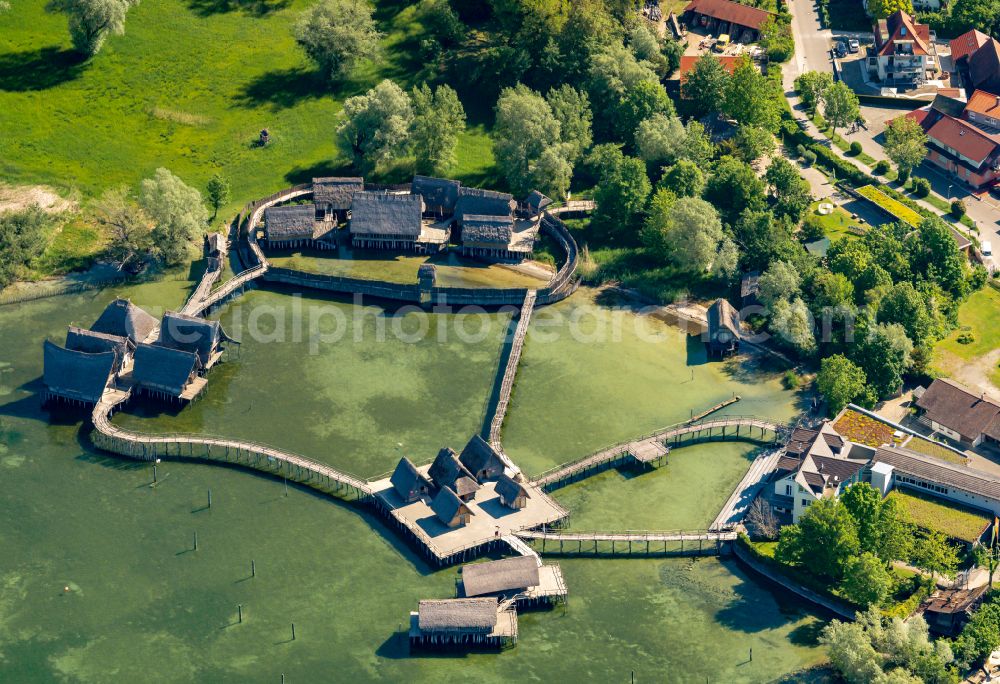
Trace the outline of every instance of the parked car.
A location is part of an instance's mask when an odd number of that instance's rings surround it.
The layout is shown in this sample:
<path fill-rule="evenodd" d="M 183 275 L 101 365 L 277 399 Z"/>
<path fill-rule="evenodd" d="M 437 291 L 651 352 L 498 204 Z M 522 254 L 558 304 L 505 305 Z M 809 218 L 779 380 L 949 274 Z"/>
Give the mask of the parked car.
<path fill-rule="evenodd" d="M 847 54 L 848 50 L 847 45 L 843 42 L 838 42 L 834 48 L 836 56 L 842 58 Z"/>
<path fill-rule="evenodd" d="M 858 39 L 853 38 L 848 41 L 848 49 L 851 54 L 857 54 L 860 50 L 860 44 Z"/>
<path fill-rule="evenodd" d="M 992 249 L 992 242 L 985 240 L 981 242 L 981 252 L 984 257 L 992 257 L 993 254 Z"/>

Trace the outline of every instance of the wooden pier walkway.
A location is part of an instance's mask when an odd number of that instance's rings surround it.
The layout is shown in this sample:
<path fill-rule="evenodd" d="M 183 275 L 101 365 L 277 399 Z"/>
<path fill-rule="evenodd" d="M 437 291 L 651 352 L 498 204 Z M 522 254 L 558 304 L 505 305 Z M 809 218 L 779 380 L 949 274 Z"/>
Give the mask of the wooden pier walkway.
<path fill-rule="evenodd" d="M 509 546 L 511 551 L 522 556 L 531 557 L 536 561 L 538 567 L 542 567 L 542 560 L 538 553 L 530 546 L 517 536 L 511 534 L 502 536 L 501 540 Z"/>
<path fill-rule="evenodd" d="M 501 443 L 501 431 L 511 397 L 513 386 L 537 294 L 537 290 L 528 290 L 520 310 L 510 349 L 507 355 L 500 386 L 493 413 L 490 419 L 488 438 L 489 443 L 501 456 L 505 460 L 506 466 L 515 472 L 520 472 L 519 468 L 503 451 Z"/>
<path fill-rule="evenodd" d="M 548 491 L 607 469 L 632 462 L 644 466 L 650 464 L 649 455 L 662 450 L 664 459 L 669 448 L 680 446 L 684 437 L 690 437 L 692 442 L 702 439 L 744 440 L 766 442 L 777 442 L 785 426 L 767 419 L 744 416 L 728 416 L 721 418 L 696 422 L 689 421 L 638 438 L 634 440 L 607 448 L 585 457 L 554 468 L 536 477 L 533 483 Z M 774 436 L 769 440 L 765 438 L 768 433 Z M 754 431 L 759 431 L 759 437 L 754 437 Z"/>
<path fill-rule="evenodd" d="M 725 504 L 719 514 L 708 529 L 712 531 L 731 529 L 743 521 L 751 504 L 764 486 L 769 475 L 775 471 L 778 462 L 784 452 L 784 448 L 779 448 L 766 451 L 756 457 L 745 475 Z"/>
<path fill-rule="evenodd" d="M 337 497 L 352 500 L 367 500 L 372 494 L 367 482 L 309 458 L 253 442 L 192 435 L 158 435 L 137 433 L 119 428 L 111 423 L 111 414 L 131 397 L 129 389 L 110 389 L 93 409 L 92 420 L 96 431 L 92 435 L 94 444 L 104 450 L 134 459 L 148 461 L 163 460 L 205 460 L 234 464 L 275 475 Z"/>
<path fill-rule="evenodd" d="M 654 532 L 647 531 L 575 532 L 524 531 L 515 533 L 523 540 L 540 544 L 542 554 L 548 553 L 570 555 L 614 556 L 619 555 L 684 555 L 721 554 L 724 550 L 724 545 L 735 540 L 737 536 L 736 532 L 688 531 L 676 531 Z"/>

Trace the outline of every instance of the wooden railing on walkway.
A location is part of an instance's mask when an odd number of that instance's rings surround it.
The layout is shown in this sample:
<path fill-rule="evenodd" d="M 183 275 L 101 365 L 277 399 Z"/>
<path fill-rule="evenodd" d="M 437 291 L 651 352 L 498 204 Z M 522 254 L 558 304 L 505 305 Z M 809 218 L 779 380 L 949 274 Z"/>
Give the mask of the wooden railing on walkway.
<path fill-rule="evenodd" d="M 654 555 L 686 555 L 721 554 L 737 537 L 736 532 L 678 531 L 656 532 L 642 531 L 574 532 L 522 531 L 515 534 L 522 540 L 540 545 L 539 552 L 568 555 L 612 556 L 631 555 L 649 556 Z"/>
<path fill-rule="evenodd" d="M 529 290 L 524 299 L 503 374 L 499 394 L 490 424 L 489 441 L 495 450 L 502 453 L 501 438 L 500 440 L 502 426 L 510 401 L 513 386 L 537 294 L 535 290 Z"/>
<path fill-rule="evenodd" d="M 744 416 L 727 416 L 722 418 L 695 422 L 687 421 L 605 448 L 585 457 L 555 467 L 536 477 L 533 482 L 543 488 L 554 488 L 566 483 L 583 474 L 595 474 L 609 467 L 622 464 L 630 457 L 636 446 L 648 442 L 657 442 L 668 446 L 678 446 L 681 438 L 690 435 L 695 435 L 697 440 L 705 433 L 712 437 L 718 429 L 720 438 L 754 441 L 777 441 L 784 430 L 784 426 L 768 419 Z M 755 429 L 760 431 L 760 438 L 754 438 L 752 434 Z M 774 436 L 771 440 L 763 439 L 768 431 Z"/>
<path fill-rule="evenodd" d="M 137 433 L 122 429 L 112 424 L 110 419 L 113 412 L 130 398 L 130 390 L 109 390 L 95 407 L 92 416 L 95 432 L 92 436 L 94 444 L 104 450 L 137 460 L 152 461 L 158 459 L 175 460 L 196 459 L 234 464 L 279 476 L 329 494 L 348 499 L 368 499 L 372 493 L 367 483 L 359 478 L 303 456 L 254 442 L 197 435 L 169 434 L 158 435 Z"/>

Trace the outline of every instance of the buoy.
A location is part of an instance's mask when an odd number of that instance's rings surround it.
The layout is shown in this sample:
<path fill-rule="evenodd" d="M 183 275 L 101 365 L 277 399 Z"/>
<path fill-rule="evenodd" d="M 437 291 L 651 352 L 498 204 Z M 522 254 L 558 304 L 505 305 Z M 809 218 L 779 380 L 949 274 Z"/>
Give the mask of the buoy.
<path fill-rule="evenodd" d="M 70 590 L 71 590 L 69 586 L 64 586 L 64 592 L 70 592 Z"/>

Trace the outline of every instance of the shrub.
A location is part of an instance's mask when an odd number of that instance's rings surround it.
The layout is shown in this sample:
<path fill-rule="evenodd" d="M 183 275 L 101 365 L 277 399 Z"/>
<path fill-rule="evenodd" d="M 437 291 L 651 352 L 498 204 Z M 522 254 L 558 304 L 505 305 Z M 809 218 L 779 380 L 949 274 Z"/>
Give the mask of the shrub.
<path fill-rule="evenodd" d="M 956 199 L 951 202 L 951 207 L 950 211 L 951 215 L 957 219 L 961 219 L 966 213 L 966 208 L 964 203 L 962 200 Z"/>
<path fill-rule="evenodd" d="M 796 146 L 796 151 L 797 155 L 800 159 L 804 157 L 806 152 L 806 148 L 801 144 L 800 144 Z"/>
<path fill-rule="evenodd" d="M 903 168 L 898 169 L 897 179 L 900 184 L 905 184 L 909 178 L 910 174 L 910 170 Z"/>
<path fill-rule="evenodd" d="M 874 168 L 874 173 L 879 175 L 883 175 L 887 173 L 890 169 L 890 163 L 886 160 L 879 160 L 876 164 Z"/>
<path fill-rule="evenodd" d="M 862 151 L 862 147 L 859 141 L 852 141 L 850 145 L 850 154 L 855 156 L 860 155 Z"/>
<path fill-rule="evenodd" d="M 782 383 L 785 389 L 792 390 L 799 388 L 803 382 L 801 378 L 794 370 L 790 369 L 783 374 Z"/>
<path fill-rule="evenodd" d="M 806 217 L 803 223 L 801 230 L 801 237 L 806 242 L 810 242 L 824 237 L 824 229 L 820 217 L 815 214 L 811 214 Z"/>
<path fill-rule="evenodd" d="M 931 189 L 931 184 L 927 179 L 921 178 L 913 178 L 911 186 L 913 194 L 919 198 L 927 197 L 930 193 Z"/>
<path fill-rule="evenodd" d="M 803 159 L 806 166 L 811 166 L 816 163 L 817 157 L 816 153 L 811 150 L 806 150 L 803 155 Z"/>

